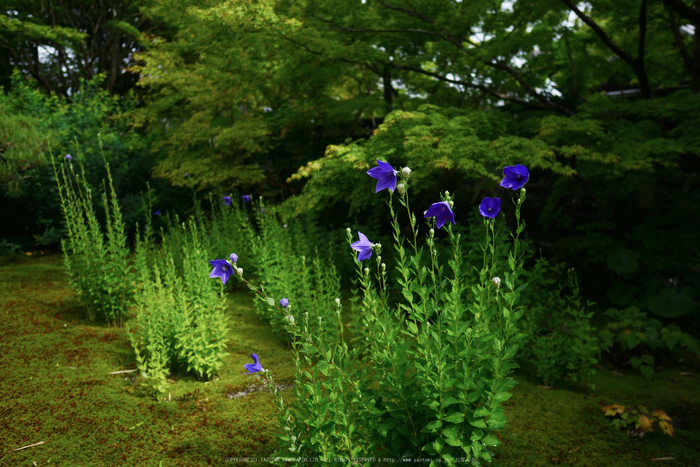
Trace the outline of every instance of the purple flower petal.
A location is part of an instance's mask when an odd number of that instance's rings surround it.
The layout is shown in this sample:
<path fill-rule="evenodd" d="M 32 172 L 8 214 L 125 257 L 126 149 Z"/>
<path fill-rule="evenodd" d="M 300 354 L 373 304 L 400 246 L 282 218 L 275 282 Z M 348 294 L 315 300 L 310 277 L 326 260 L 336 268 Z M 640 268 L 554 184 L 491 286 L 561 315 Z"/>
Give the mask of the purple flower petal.
<path fill-rule="evenodd" d="M 377 159 L 378 166 L 371 169 L 365 173 L 378 180 L 375 192 L 376 193 L 384 189 L 388 189 L 392 192 L 396 189 L 397 177 L 398 172 L 389 164 Z"/>
<path fill-rule="evenodd" d="M 283 307 L 283 308 L 287 308 L 289 305 L 289 300 L 286 298 L 282 298 L 279 303 L 279 305 Z"/>
<path fill-rule="evenodd" d="M 225 205 L 231 205 L 231 197 L 227 196 L 226 196 L 222 197 L 222 198 Z"/>
<path fill-rule="evenodd" d="M 215 267 L 210 274 L 209 278 L 214 278 L 219 277 L 224 285 L 225 285 L 229 277 L 233 274 L 233 270 L 231 266 L 228 261 L 224 260 L 209 260 L 210 264 Z"/>
<path fill-rule="evenodd" d="M 505 188 L 509 188 L 516 190 L 522 187 L 529 180 L 529 171 L 525 166 L 518 164 L 514 166 L 508 166 L 503 168 L 504 177 L 499 185 Z"/>
<path fill-rule="evenodd" d="M 495 198 L 485 197 L 479 207 L 480 214 L 484 217 L 495 218 L 498 214 L 500 210 L 501 202 L 500 198 Z"/>
<path fill-rule="evenodd" d="M 351 248 L 359 252 L 357 260 L 359 262 L 365 259 L 371 258 L 372 252 L 372 244 L 365 235 L 358 231 L 358 233 L 360 240 L 351 244 Z"/>
<path fill-rule="evenodd" d="M 424 218 L 435 217 L 436 223 L 438 230 L 448 222 L 456 225 L 454 219 L 454 214 L 450 207 L 448 202 L 444 201 L 435 203 L 430 206 L 424 215 Z"/>
<path fill-rule="evenodd" d="M 243 374 L 250 374 L 264 370 L 259 362 L 259 358 L 256 353 L 253 353 L 249 355 L 253 358 L 254 362 L 255 363 L 249 364 L 244 364 L 244 366 L 248 371 L 248 373 L 240 373 Z"/>
<path fill-rule="evenodd" d="M 243 195 L 242 198 L 243 202 L 246 203 L 250 202 L 250 195 Z"/>

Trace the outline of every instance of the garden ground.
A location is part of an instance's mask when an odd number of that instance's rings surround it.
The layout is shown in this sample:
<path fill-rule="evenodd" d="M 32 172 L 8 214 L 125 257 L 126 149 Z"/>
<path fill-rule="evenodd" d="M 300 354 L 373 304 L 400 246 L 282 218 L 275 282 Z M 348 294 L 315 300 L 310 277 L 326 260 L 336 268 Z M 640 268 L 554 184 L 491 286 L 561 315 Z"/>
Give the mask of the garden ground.
<path fill-rule="evenodd" d="M 276 342 L 267 323 L 261 322 L 253 311 L 252 298 L 243 290 L 229 294 L 229 329 L 228 356 L 218 378 L 208 384 L 183 373 L 170 375 L 170 402 L 159 402 L 140 385 L 138 372 L 109 374 L 137 367 L 126 329 L 111 328 L 87 320 L 69 285 L 60 254 L 42 255 L 38 253 L 3 259 L 0 274 L 0 466 L 31 465 L 99 466 L 104 465 L 152 466 L 263 465 L 267 463 L 226 462 L 226 458 L 268 458 L 276 449 L 276 411 L 273 398 L 259 375 L 242 375 L 253 351 L 259 355 L 262 366 L 271 370 L 286 402 L 293 401 L 293 353 L 286 345 Z M 499 436 L 504 442 L 495 449 L 494 466 L 647 466 L 650 462 L 683 466 L 700 466 L 700 376 L 681 366 L 659 370 L 651 382 L 632 372 L 615 372 L 604 364 L 594 379 L 596 393 L 585 396 L 574 391 L 573 387 L 542 388 L 526 364 L 514 376 L 519 383 L 512 392 L 514 396 L 504 404 L 508 423 Z M 644 405 L 651 410 L 664 409 L 674 420 L 676 437 L 672 438 L 655 432 L 641 438 L 628 438 L 625 432 L 615 430 L 600 409 L 602 404 Z M 35 446 L 17 451 L 15 449 L 44 441 Z"/>

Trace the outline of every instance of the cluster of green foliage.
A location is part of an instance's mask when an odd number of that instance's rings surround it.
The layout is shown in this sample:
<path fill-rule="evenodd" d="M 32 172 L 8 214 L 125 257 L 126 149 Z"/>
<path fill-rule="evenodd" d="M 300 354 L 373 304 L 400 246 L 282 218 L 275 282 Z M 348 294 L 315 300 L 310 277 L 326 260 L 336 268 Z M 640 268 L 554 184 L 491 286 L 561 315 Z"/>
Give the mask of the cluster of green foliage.
<path fill-rule="evenodd" d="M 674 436 L 673 420 L 662 410 L 655 410 L 651 412 L 645 407 L 640 405 L 637 409 L 616 404 L 606 405 L 601 409 L 605 412 L 605 416 L 615 417 L 611 423 L 613 427 L 626 430 L 628 436 L 642 438 L 648 433 L 654 431 L 654 427 L 660 428 L 663 433 L 672 437 Z"/>
<path fill-rule="evenodd" d="M 41 245 L 56 244 L 60 238 L 61 217 L 56 182 L 47 156 L 49 152 L 61 158 L 68 154 L 75 156 L 80 151 L 85 175 L 84 185 L 94 191 L 100 190 L 105 174 L 104 157 L 110 165 L 115 188 L 120 194 L 126 228 L 131 233 L 138 217 L 144 215 L 141 211 L 140 192 L 144 189 L 154 163 L 148 136 L 139 135 L 132 131 L 121 116 L 137 104 L 133 97 L 112 96 L 101 88 L 105 76 L 99 75 L 89 81 L 81 81 L 81 87 L 72 94 L 70 100 L 57 94 L 47 95 L 16 72 L 12 77 L 12 91 L 0 97 L 3 118 L 21 119 L 32 128 L 29 133 L 15 132 L 10 125 L 7 131 L 13 131 L 13 139 L 6 140 L 13 148 L 22 143 L 22 153 L 5 153 L 12 160 L 3 165 L 2 177 L 21 198 L 5 198 L 2 203 L 17 214 L 14 224 L 2 226 L 5 237 L 20 239 L 26 249 L 31 249 L 34 243 Z M 94 207 L 99 219 L 104 219 L 98 200 L 94 200 Z M 26 230 L 33 232 L 33 242 L 25 240 Z"/>
<path fill-rule="evenodd" d="M 110 198 L 108 203 L 106 185 L 102 197 L 102 206 L 106 213 L 105 227 L 101 226 L 95 214 L 92 199 L 92 189 L 86 185 L 84 166 L 80 164 L 82 174 L 76 174 L 73 161 L 65 159 L 60 168 L 60 180 L 54 163 L 54 168 L 65 226 L 66 238 L 61 240 L 61 245 L 64 256 L 64 263 L 69 274 L 71 284 L 85 308 L 90 320 L 105 319 L 110 325 L 121 326 L 129 309 L 133 302 L 135 289 L 134 284 L 135 273 L 127 258 L 129 251 L 120 207 L 109 170 L 109 165 L 105 160 L 105 166 L 109 180 Z M 81 153 L 76 153 L 76 164 L 81 160 Z M 106 228 L 106 240 L 103 232 Z"/>
<path fill-rule="evenodd" d="M 647 379 L 651 379 L 654 374 L 655 359 L 668 358 L 673 355 L 684 357 L 689 351 L 691 355 L 700 355 L 700 349 L 696 340 L 690 335 L 684 332 L 677 326 L 672 324 L 665 326 L 657 319 L 651 318 L 644 312 L 633 306 L 622 310 L 611 308 L 606 311 L 606 315 L 610 321 L 599 334 L 602 349 L 608 353 L 609 360 L 614 364 L 620 367 L 631 365 L 633 369 L 639 370 Z"/>
<path fill-rule="evenodd" d="M 551 292 L 548 300 L 533 304 L 528 311 L 527 326 L 529 337 L 529 345 L 525 347 L 523 354 L 530 359 L 537 369 L 537 376 L 542 378 L 545 386 L 553 385 L 555 381 L 566 376 L 575 382 L 579 382 L 583 390 L 595 389 L 595 385 L 590 382 L 590 378 L 596 374 L 594 367 L 599 361 L 601 350 L 595 328 L 591 323 L 593 312 L 588 310 L 594 303 L 588 302 L 584 308 L 582 304 L 578 282 L 575 272 L 572 268 L 567 271 L 567 281 Z M 532 280 L 543 274 L 543 262 L 541 258 L 530 276 Z M 562 298 L 561 293 L 564 288 L 569 288 L 570 294 Z M 561 263 L 556 270 L 561 269 Z"/>
<path fill-rule="evenodd" d="M 481 249 L 483 259 L 476 282 L 468 280 L 462 254 L 461 237 L 447 224 L 449 274 L 441 264 L 433 222 L 424 246 L 418 243 L 419 225 L 410 207 L 408 194 L 402 194 L 398 202 L 407 212 L 411 235 L 404 237 L 391 193 L 389 205 L 401 298 L 393 305 L 388 300 L 390 275 L 384 262 L 382 245 L 373 244 L 377 272 L 372 274 L 368 264 L 357 262 L 363 328 L 360 343 L 350 350 L 344 342 L 327 345 L 316 330 L 315 320 L 306 313 L 298 326 L 291 318 L 286 327 L 292 338 L 296 359 L 295 403 L 287 407 L 268 379 L 278 401 L 282 448 L 279 455 L 290 452 L 303 457 L 326 459 L 335 457 L 352 458 L 374 454 L 379 458 L 423 458 L 435 455 L 452 466 L 462 458 L 479 466 L 482 460 L 491 461 L 493 454 L 489 449 L 501 443 L 494 433 L 507 423 L 502 407 L 515 383 L 508 375 L 517 367 L 513 360 L 524 338 L 517 325 L 526 310 L 516 305 L 527 284 L 516 284 L 522 269 L 519 237 L 525 226 L 520 220 L 520 209 L 526 196 L 522 188 L 515 203 L 518 226 L 513 236 L 515 249 L 508 252 L 503 291 L 495 277 L 496 239 L 493 220 L 484 220 L 486 237 Z M 341 306 L 337 303 L 338 324 L 342 333 Z M 469 289 L 475 300 L 465 300 Z M 348 243 L 352 242 L 352 232 L 347 229 Z M 442 200 L 452 201 L 447 193 Z M 302 364 L 313 369 L 306 372 Z M 321 375 L 328 377 L 322 384 Z"/>
<path fill-rule="evenodd" d="M 0 185 L 6 197 L 17 197 L 23 195 L 23 181 L 30 177 L 26 172 L 36 166 L 43 164 L 46 160 L 45 154 L 48 149 L 50 138 L 49 134 L 41 131 L 38 127 L 38 119 L 12 112 L 11 106 L 8 102 L 8 97 L 0 91 Z"/>
<path fill-rule="evenodd" d="M 210 256 L 210 249 L 202 236 L 201 225 L 191 218 L 188 225 L 177 226 L 183 241 L 181 249 L 182 259 L 182 272 L 178 275 L 172 253 L 161 229 L 162 245 L 155 254 L 158 259 L 151 268 L 148 264 L 148 258 L 155 246 L 151 244 L 153 235 L 148 230 L 137 238 L 135 261 L 140 271 L 140 286 L 136 296 L 138 329 L 137 338 L 133 332 L 129 334 L 141 375 L 149 386 L 155 390 L 159 399 L 164 399 L 167 392 L 166 381 L 171 371 L 181 367 L 201 378 L 211 379 L 222 367 L 226 346 L 228 329 L 225 316 L 226 298 L 221 285 L 217 287 L 208 277 L 209 270 L 207 260 Z M 141 355 L 141 344 L 145 347 L 146 355 Z"/>

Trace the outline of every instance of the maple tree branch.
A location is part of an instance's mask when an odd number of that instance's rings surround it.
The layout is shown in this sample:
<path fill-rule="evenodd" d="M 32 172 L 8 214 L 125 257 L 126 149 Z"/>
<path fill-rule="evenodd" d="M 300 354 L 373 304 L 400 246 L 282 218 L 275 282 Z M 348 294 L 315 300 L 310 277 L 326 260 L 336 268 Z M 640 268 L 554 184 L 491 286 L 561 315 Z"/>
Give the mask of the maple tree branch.
<path fill-rule="evenodd" d="M 693 7 L 687 5 L 681 0 L 663 0 L 664 5 L 673 8 L 679 16 L 692 22 L 692 23 L 697 25 L 700 24 L 700 12 L 696 11 Z"/>
<path fill-rule="evenodd" d="M 545 100 L 540 104 L 533 102 L 526 101 L 504 94 L 498 92 L 483 85 L 466 82 L 466 81 L 451 79 L 443 75 L 418 68 L 410 66 L 397 64 L 393 62 L 383 62 L 387 65 L 398 69 L 416 72 L 422 74 L 433 77 L 441 81 L 464 86 L 470 88 L 480 90 L 498 98 L 523 105 L 533 108 L 547 110 L 555 110 L 570 116 L 574 114 L 570 109 L 552 102 Z"/>
<path fill-rule="evenodd" d="M 587 25 L 599 36 L 606 46 L 610 49 L 617 55 L 631 65 L 633 65 L 635 59 L 616 44 L 599 25 L 579 9 L 572 0 L 560 0 L 565 4 Z"/>

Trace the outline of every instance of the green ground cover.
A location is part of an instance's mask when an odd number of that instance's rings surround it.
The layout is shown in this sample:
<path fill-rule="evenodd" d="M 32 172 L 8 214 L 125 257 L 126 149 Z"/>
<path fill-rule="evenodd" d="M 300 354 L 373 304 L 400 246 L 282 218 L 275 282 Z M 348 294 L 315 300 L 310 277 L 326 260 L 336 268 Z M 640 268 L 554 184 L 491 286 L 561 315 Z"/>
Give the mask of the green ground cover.
<path fill-rule="evenodd" d="M 228 356 L 218 377 L 206 384 L 182 373 L 170 375 L 170 402 L 159 402 L 138 384 L 138 373 L 109 373 L 136 368 L 134 354 L 125 329 L 88 321 L 68 284 L 60 254 L 32 255 L 5 260 L 0 266 L 0 371 L 0 466 L 33 465 L 99 466 L 104 465 L 164 466 L 233 465 L 267 465 L 263 462 L 227 462 L 226 458 L 264 458 L 276 450 L 277 421 L 273 398 L 259 375 L 242 375 L 251 352 L 257 352 L 264 367 L 271 370 L 286 402 L 292 401 L 293 368 L 291 350 L 274 338 L 270 325 L 259 320 L 254 311 L 252 298 L 244 291 L 229 293 L 227 313 L 230 325 Z M 680 466 L 700 466 L 700 376 L 681 366 L 659 370 L 651 382 L 636 374 L 616 374 L 605 365 L 593 379 L 597 393 L 585 396 L 574 391 L 572 387 L 541 388 L 527 364 L 513 375 L 518 382 L 504 408 L 508 421 L 492 465 L 514 466 L 567 465 L 578 466 L 646 466 L 654 459 Z M 632 438 L 610 426 L 610 419 L 603 416 L 600 405 L 613 403 L 665 410 L 674 420 L 675 438 L 652 432 L 642 439 Z M 44 441 L 39 445 L 18 451 L 14 449 Z"/>

